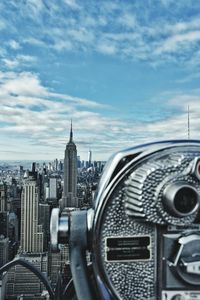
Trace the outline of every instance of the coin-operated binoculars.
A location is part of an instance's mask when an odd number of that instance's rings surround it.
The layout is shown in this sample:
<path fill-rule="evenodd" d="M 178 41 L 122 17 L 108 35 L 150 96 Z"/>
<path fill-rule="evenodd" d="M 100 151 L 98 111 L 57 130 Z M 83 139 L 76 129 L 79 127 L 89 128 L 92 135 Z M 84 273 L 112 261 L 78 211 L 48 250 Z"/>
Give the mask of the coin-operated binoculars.
<path fill-rule="evenodd" d="M 168 300 L 179 300 L 200 299 L 200 141 L 186 140 L 188 141 L 168 141 L 143 145 L 117 153 L 109 160 L 104 169 L 99 185 L 93 209 L 59 213 L 58 209 L 53 210 L 51 222 L 51 237 L 52 245 L 55 249 L 59 243 L 69 243 L 70 251 L 70 261 L 73 280 L 78 300 L 102 299 L 131 300 L 157 299 Z M 91 254 L 91 265 L 89 268 L 86 262 L 86 254 L 89 250 Z"/>

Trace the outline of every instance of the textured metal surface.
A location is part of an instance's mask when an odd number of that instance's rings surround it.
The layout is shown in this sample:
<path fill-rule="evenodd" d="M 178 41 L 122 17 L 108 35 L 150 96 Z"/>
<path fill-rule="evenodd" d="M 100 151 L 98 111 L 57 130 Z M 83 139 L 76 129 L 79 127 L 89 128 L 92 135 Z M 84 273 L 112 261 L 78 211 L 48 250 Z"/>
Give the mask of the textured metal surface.
<path fill-rule="evenodd" d="M 189 226 L 193 224 L 198 212 L 196 211 L 187 216 L 180 218 L 173 216 L 166 209 L 163 204 L 163 192 L 165 188 L 169 183 L 177 182 L 185 182 L 194 187 L 200 193 L 199 180 L 194 173 L 194 162 L 200 155 L 200 144 L 178 144 L 178 147 L 166 143 L 168 149 L 164 149 L 163 145 L 153 146 L 153 149 L 148 149 L 141 153 L 135 158 L 119 172 L 102 193 L 98 201 L 96 208 L 94 224 L 95 242 L 96 240 L 95 249 L 99 249 L 95 254 L 95 272 L 118 299 L 128 300 L 135 299 L 139 300 L 148 299 L 154 300 L 160 297 L 157 290 L 159 280 L 160 280 L 157 262 L 157 253 L 160 243 L 157 239 L 158 226 Z M 140 261 L 118 262 L 106 261 L 106 239 L 110 237 L 133 237 L 147 235 L 151 237 L 151 258 L 147 261 Z"/>
<path fill-rule="evenodd" d="M 59 208 L 55 208 L 52 210 L 50 224 L 51 243 L 51 247 L 52 251 L 57 252 L 59 251 L 59 244 L 65 244 L 68 242 L 69 236 L 69 221 L 68 212 L 64 210 L 62 213 L 63 214 L 60 214 L 60 210 Z"/>
<path fill-rule="evenodd" d="M 51 215 L 50 226 L 51 242 L 51 247 L 52 251 L 57 252 L 58 250 L 58 238 L 59 222 L 59 208 L 54 208 L 52 211 Z"/>
<path fill-rule="evenodd" d="M 134 171 L 132 173 L 126 183 L 126 192 L 125 201 L 126 213 L 130 216 L 143 218 L 147 221 L 159 224 L 187 225 L 193 223 L 197 215 L 197 211 L 189 215 L 182 217 L 182 218 L 174 216 L 167 211 L 163 204 L 163 191 L 168 184 L 175 182 L 184 182 L 195 187 L 198 192 L 200 192 L 199 180 L 191 173 L 192 167 L 196 157 L 200 155 L 200 153 L 192 152 L 183 152 L 179 153 L 173 153 L 168 155 L 164 154 L 159 157 L 153 158 L 142 164 Z"/>
<path fill-rule="evenodd" d="M 107 280 L 109 280 L 111 285 L 114 285 L 116 294 L 119 299 L 127 300 L 132 299 L 136 299 L 140 300 L 152 298 L 155 294 L 155 283 L 156 279 L 155 274 L 155 267 L 154 263 L 155 259 L 156 235 L 155 226 L 153 225 L 136 222 L 126 215 L 124 209 L 124 187 L 119 186 L 109 203 L 108 207 L 106 207 L 106 212 L 101 223 L 103 224 L 100 238 L 101 244 L 101 254 L 104 270 L 107 275 Z M 105 241 L 107 237 L 135 236 L 136 235 L 149 235 L 152 241 L 151 246 L 151 259 L 147 262 L 140 261 L 134 262 L 120 262 L 116 263 L 110 262 L 106 262 L 105 254 L 106 255 Z"/>

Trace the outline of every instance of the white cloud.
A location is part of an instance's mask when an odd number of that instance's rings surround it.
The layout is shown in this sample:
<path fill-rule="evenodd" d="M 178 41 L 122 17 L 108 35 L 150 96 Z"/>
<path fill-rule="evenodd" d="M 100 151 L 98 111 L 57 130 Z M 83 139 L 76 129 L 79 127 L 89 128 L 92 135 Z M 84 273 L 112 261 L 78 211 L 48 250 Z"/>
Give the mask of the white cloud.
<path fill-rule="evenodd" d="M 25 14 L 30 20 L 32 30 L 27 33 L 23 28 L 20 42 L 13 40 L 10 45 L 13 49 L 19 46 L 29 44 L 38 47 L 44 47 L 50 51 L 54 50 L 59 52 L 72 51 L 98 52 L 105 55 L 111 55 L 136 60 L 143 60 L 148 61 L 153 65 L 159 64 L 168 61 L 175 63 L 179 61 L 188 65 L 199 64 L 198 45 L 200 38 L 199 25 L 200 27 L 200 19 L 197 15 L 193 16 L 182 15 L 184 4 L 178 4 L 174 5 L 175 13 L 172 15 L 168 12 L 164 15 L 158 13 L 163 13 L 163 5 L 171 9 L 173 2 L 166 0 L 158 1 L 158 9 L 155 18 L 150 17 L 156 8 L 153 4 L 152 7 L 145 6 L 143 1 L 136 3 L 129 3 L 114 1 L 106 1 L 90 3 L 72 0 L 63 0 L 59 3 L 53 0 L 49 3 L 44 1 L 36 0 L 29 0 L 23 5 L 15 4 L 15 9 L 19 8 L 19 12 L 21 19 Z M 14 58 L 8 57 L 4 57 L 4 62 L 9 69 L 19 64 Z M 12 25 L 12 28 L 17 28 L 18 17 Z"/>
<path fill-rule="evenodd" d="M 131 120 L 124 120 L 105 116 L 105 107 L 98 103 L 89 100 L 56 93 L 48 90 L 48 88 L 43 86 L 38 77 L 34 74 L 25 72 L 21 73 L 10 72 L 6 73 L 0 72 L 0 122 L 4 124 L 1 130 L 0 136 L 2 141 L 9 135 L 11 143 L 18 151 L 18 156 L 22 149 L 16 145 L 19 140 L 24 143 L 26 149 L 33 152 L 41 158 L 45 151 L 49 154 L 49 158 L 53 156 L 62 158 L 65 145 L 68 140 L 68 134 L 70 126 L 70 120 L 73 119 L 74 135 L 75 141 L 77 145 L 79 154 L 84 155 L 88 149 L 87 143 L 90 144 L 98 159 L 107 159 L 109 155 L 116 151 L 141 143 L 166 139 L 187 138 L 187 108 L 190 104 L 191 120 L 191 138 L 197 138 L 200 132 L 199 117 L 199 113 L 200 90 L 195 90 L 189 94 L 167 92 L 160 95 L 160 98 L 166 103 L 163 109 L 171 111 L 177 110 L 177 114 L 169 114 L 168 117 L 161 118 L 157 121 L 142 122 Z"/>
<path fill-rule="evenodd" d="M 179 92 L 176 93 L 172 92 L 167 92 L 160 96 L 162 100 L 166 102 L 166 107 L 165 109 L 173 111 L 175 110 L 176 114 L 174 113 L 167 118 L 163 120 L 156 122 L 150 123 L 145 125 L 143 129 L 151 136 L 156 140 L 171 139 L 188 139 L 188 105 L 190 110 L 190 130 L 191 134 L 190 137 L 194 139 L 200 139 L 200 122 L 199 124 L 200 114 L 199 106 L 200 100 L 200 90 L 194 90 L 187 93 Z"/>
<path fill-rule="evenodd" d="M 21 55 L 17 55 L 17 60 L 21 61 L 19 62 L 22 63 L 32 63 L 37 61 L 37 58 L 29 55 L 25 55 L 19 54 Z"/>
<path fill-rule="evenodd" d="M 195 31 L 191 32 L 180 34 L 175 35 L 165 40 L 154 52 L 156 54 L 160 54 L 164 52 L 174 52 L 178 50 L 180 51 L 181 50 L 182 52 L 182 48 L 186 48 L 191 47 L 191 44 L 200 40 L 200 31 Z"/>
<path fill-rule="evenodd" d="M 0 19 L 0 31 L 6 28 L 6 22 L 2 19 Z"/>
<path fill-rule="evenodd" d="M 70 8 L 75 9 L 75 10 L 80 9 L 80 5 L 78 4 L 76 0 L 64 0 L 64 3 L 70 7 Z"/>
<path fill-rule="evenodd" d="M 73 39 L 78 42 L 83 43 L 89 43 L 89 44 L 93 42 L 94 42 L 94 38 L 95 34 L 93 32 L 86 30 L 88 29 L 82 28 L 78 30 L 74 29 L 72 29 L 68 31 L 68 35 L 72 37 L 72 39 Z"/>
<path fill-rule="evenodd" d="M 73 46 L 71 42 L 70 41 L 66 41 L 58 40 L 59 41 L 55 41 L 55 44 L 51 47 L 54 49 L 58 51 L 68 50 L 72 50 L 73 48 Z"/>
<path fill-rule="evenodd" d="M 99 43 L 98 43 L 96 48 L 100 53 L 112 55 L 116 53 L 117 52 L 117 48 L 116 48 L 115 44 L 111 43 L 113 42 L 105 41 L 99 41 Z"/>
<path fill-rule="evenodd" d="M 0 48 L 0 57 L 5 57 L 7 53 L 6 49 L 1 47 Z"/>
<path fill-rule="evenodd" d="M 89 139 L 93 144 L 94 148 L 98 151 L 103 147 L 108 149 L 107 156 L 109 151 L 113 152 L 113 143 L 117 147 L 123 143 L 126 130 L 126 123 L 114 118 L 111 119 L 104 116 L 106 107 L 96 102 L 89 100 L 51 92 L 45 87 L 41 83 L 38 77 L 34 74 L 26 72 L 20 73 L 10 72 L 6 73 L 0 72 L 0 122 L 5 125 L 1 128 L 0 136 L 2 141 L 9 135 L 14 145 L 17 141 L 16 137 L 21 140 L 27 145 L 35 144 L 35 149 L 39 149 L 39 144 L 52 152 L 52 147 L 57 147 L 57 151 L 63 151 L 63 144 L 66 144 L 68 137 L 68 132 L 70 125 L 70 119 L 73 119 L 74 128 L 76 139 L 80 152 L 85 151 L 85 144 Z M 98 109 L 98 111 L 93 111 L 93 109 Z M 60 143 L 61 139 L 65 143 Z M 102 107 L 102 113 L 99 112 Z M 116 134 L 118 137 L 116 141 Z M 88 138 L 86 141 L 86 135 Z"/>
<path fill-rule="evenodd" d="M 28 54 L 45 55 L 46 51 L 55 62 L 58 54 L 64 62 L 66 50 L 75 53 L 85 51 L 104 54 L 134 60 L 143 60 L 152 64 L 171 62 L 176 63 L 180 61 L 198 67 L 200 63 L 200 52 L 199 48 L 200 32 L 200 18 L 189 16 L 174 17 L 175 13 L 162 16 L 157 12 L 154 20 L 149 18 L 155 7 L 141 10 L 139 2 L 135 4 L 131 2 L 127 5 L 122 1 L 102 1 L 101 5 L 95 2 L 88 6 L 88 2 L 68 0 L 58 2 L 54 0 L 48 2 L 37 0 L 29 0 L 21 6 L 14 1 L 12 3 L 16 11 L 13 13 L 8 30 L 8 39 L 5 35 L 5 42 L 1 47 L 0 54 L 4 69 L 13 70 L 26 68 L 32 70 L 36 67 L 37 57 Z M 167 117 L 160 116 L 159 121 L 155 121 L 153 117 L 147 123 L 131 120 L 120 120 L 114 117 L 106 118 L 106 110 L 112 108 L 91 100 L 57 93 L 44 86 L 37 75 L 31 72 L 0 72 L 0 121 L 5 123 L 1 131 L 0 135 L 18 136 L 26 143 L 36 143 L 38 150 L 40 144 L 45 147 L 57 145 L 58 149 L 63 149 L 63 145 L 68 137 L 68 121 L 73 118 L 77 141 L 82 152 L 89 139 L 93 143 L 96 151 L 104 149 L 109 153 L 132 144 L 132 139 L 138 143 L 154 139 L 185 137 L 187 133 L 186 117 L 188 103 L 191 109 L 193 132 L 197 135 L 200 129 L 198 123 L 199 92 L 184 94 L 180 93 L 161 95 L 166 103 L 162 105 L 170 111 L 178 110 L 176 116 L 170 113 Z M 19 36 L 17 30 L 21 18 L 25 22 L 25 15 L 30 27 L 22 27 Z M 162 5 L 167 6 L 171 5 L 172 1 L 162 0 Z M 0 30 L 6 28 L 4 22 L 0 22 Z M 196 76 L 191 75 L 185 82 Z M 26 55 L 21 51 L 26 48 Z"/>
<path fill-rule="evenodd" d="M 193 73 L 188 74 L 190 75 L 186 75 L 186 76 L 182 78 L 177 80 L 177 83 L 185 83 L 190 82 L 194 79 L 200 78 L 200 72 L 195 72 Z"/>
<path fill-rule="evenodd" d="M 2 58 L 3 63 L 5 64 L 8 69 L 15 69 L 19 67 L 26 66 L 30 64 L 32 64 L 31 65 L 37 61 L 37 58 L 29 55 L 24 55 L 20 54 L 13 58 Z M 6 55 L 7 57 L 9 56 L 7 55 Z"/>
<path fill-rule="evenodd" d="M 43 3 L 43 1 L 39 0 L 27 0 L 25 4 L 27 12 L 28 12 L 30 17 L 31 15 L 33 19 L 34 18 L 38 16 L 43 10 L 45 7 Z"/>
<path fill-rule="evenodd" d="M 69 102 L 69 101 L 79 106 L 93 108 L 109 108 L 109 105 L 104 105 L 99 103 L 95 101 L 93 101 L 86 99 L 75 97 L 73 96 L 60 94 L 48 92 L 50 93 L 48 95 L 51 97 L 65 100 Z"/>
<path fill-rule="evenodd" d="M 18 61 L 15 59 L 11 60 L 13 59 L 3 58 L 2 60 L 7 67 L 8 69 L 12 69 L 18 67 L 19 65 L 19 61 Z"/>
<path fill-rule="evenodd" d="M 37 76 L 29 72 L 23 72 L 21 73 L 6 73 L 4 78 L 6 78 L 2 85 L 1 86 L 1 93 L 6 93 L 9 95 L 10 93 L 21 96 L 37 96 L 35 95 L 46 96 L 47 94 L 47 90 L 43 87 L 41 85 L 39 80 Z"/>
<path fill-rule="evenodd" d="M 167 29 L 172 32 L 176 34 L 177 33 L 185 32 L 190 31 L 199 30 L 200 22 L 200 18 L 195 18 L 191 20 L 186 22 L 177 22 L 173 24 L 170 24 L 166 25 L 166 29 Z"/>
<path fill-rule="evenodd" d="M 161 0 L 161 3 L 166 7 L 167 7 L 173 3 L 175 1 L 173 0 Z"/>
<path fill-rule="evenodd" d="M 8 43 L 8 44 L 11 49 L 18 50 L 22 47 L 20 45 L 17 41 L 13 40 L 10 40 Z"/>
<path fill-rule="evenodd" d="M 31 73 L 24 72 L 22 73 L 16 73 L 12 72 L 8 73 L 0 73 L 0 98 L 2 117 L 5 122 L 5 114 L 14 115 L 10 120 L 12 122 L 22 114 L 27 116 L 30 114 L 35 116 L 27 119 L 33 121 L 32 125 L 36 126 L 35 120 L 37 119 L 43 122 L 53 124 L 55 120 L 59 124 L 64 121 L 67 115 L 73 114 L 75 118 L 91 118 L 95 123 L 94 119 L 99 117 L 99 113 L 83 111 L 79 112 L 78 107 L 97 108 L 105 108 L 105 106 L 93 101 L 56 93 L 49 92 L 47 88 L 43 86 L 37 76 Z M 26 118 L 21 121 L 23 122 Z"/>
<path fill-rule="evenodd" d="M 42 47 L 47 45 L 44 43 L 44 42 L 37 38 L 33 37 L 29 37 L 25 39 L 24 38 L 23 43 L 27 44 L 25 43 L 32 45 Z"/>
<path fill-rule="evenodd" d="M 136 20 L 136 17 L 132 14 L 126 13 L 124 14 L 120 17 L 119 17 L 117 21 L 122 25 L 123 25 L 127 28 L 131 28 L 134 29 L 138 24 Z"/>

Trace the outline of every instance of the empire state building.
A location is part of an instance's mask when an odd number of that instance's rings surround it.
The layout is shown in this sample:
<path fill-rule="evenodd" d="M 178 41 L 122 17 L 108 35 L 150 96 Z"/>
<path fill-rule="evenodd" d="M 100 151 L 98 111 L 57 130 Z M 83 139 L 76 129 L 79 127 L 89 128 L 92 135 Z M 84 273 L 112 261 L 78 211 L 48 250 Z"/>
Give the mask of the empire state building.
<path fill-rule="evenodd" d="M 76 146 L 73 140 L 73 138 L 72 121 L 71 123 L 70 136 L 69 141 L 66 146 L 65 152 L 64 163 L 64 179 L 63 200 L 63 206 L 66 207 L 78 207 L 77 190 L 77 151 Z"/>

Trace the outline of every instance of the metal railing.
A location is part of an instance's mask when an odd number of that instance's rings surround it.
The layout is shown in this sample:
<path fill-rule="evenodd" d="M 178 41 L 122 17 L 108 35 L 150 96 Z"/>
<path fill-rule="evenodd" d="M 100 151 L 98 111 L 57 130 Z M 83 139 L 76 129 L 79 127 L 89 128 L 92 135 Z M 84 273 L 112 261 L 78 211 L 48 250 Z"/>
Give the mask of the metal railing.
<path fill-rule="evenodd" d="M 17 265 L 20 265 L 26 268 L 36 275 L 44 285 L 49 294 L 49 298 L 52 300 L 66 300 L 64 299 L 71 300 L 76 300 L 76 298 L 72 280 L 63 288 L 61 275 L 59 273 L 55 289 L 52 288 L 50 283 L 48 280 L 47 276 L 46 276 L 37 268 L 28 261 L 22 258 L 16 258 L 4 265 L 0 268 L 0 274 L 5 273 L 3 272 L 9 271 L 9 269 Z"/>

